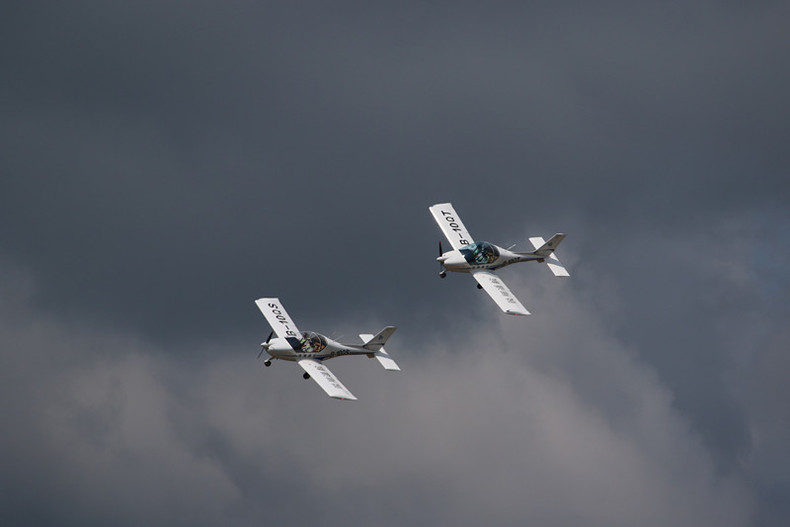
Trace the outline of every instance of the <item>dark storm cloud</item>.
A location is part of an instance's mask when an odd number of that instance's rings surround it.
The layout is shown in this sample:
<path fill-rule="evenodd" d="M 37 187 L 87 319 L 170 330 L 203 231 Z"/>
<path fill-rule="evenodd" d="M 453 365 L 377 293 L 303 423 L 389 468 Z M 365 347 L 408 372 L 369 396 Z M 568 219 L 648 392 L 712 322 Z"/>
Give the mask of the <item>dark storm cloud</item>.
<path fill-rule="evenodd" d="M 504 214 L 481 214 L 471 231 L 493 236 L 517 220 L 544 230 L 594 214 L 600 226 L 623 231 L 625 222 L 654 229 L 660 217 L 680 228 L 707 215 L 776 200 L 787 191 L 779 167 L 788 160 L 778 138 L 787 135 L 786 113 L 779 104 L 788 86 L 777 14 L 698 7 L 682 12 L 632 8 L 589 11 L 459 9 L 448 15 L 442 10 L 270 10 L 238 4 L 226 8 L 167 6 L 105 7 L 90 5 L 22 15 L 9 27 L 7 105 L 3 136 L 9 152 L 3 221 L 11 255 L 41 270 L 59 309 L 62 297 L 95 315 L 94 304 L 112 321 L 172 337 L 198 325 L 216 331 L 238 325 L 244 314 L 224 308 L 255 289 L 262 276 L 276 274 L 293 290 L 304 282 L 359 304 L 372 287 L 406 302 L 395 281 L 357 272 L 359 252 L 373 270 L 421 275 L 412 251 L 438 236 L 423 209 L 433 201 L 475 195 L 462 209 L 506 207 Z M 318 258 L 332 281 L 312 277 L 310 258 Z M 603 232 L 590 233 L 600 247 Z M 160 295 L 162 281 L 172 294 Z"/>
<path fill-rule="evenodd" d="M 278 294 L 301 327 L 350 335 L 395 323 L 404 355 L 432 361 L 432 350 L 447 348 L 438 335 L 491 330 L 493 306 L 462 276 L 438 281 L 433 259 L 439 234 L 425 208 L 433 202 L 452 200 L 475 237 L 523 247 L 528 236 L 568 232 L 560 253 L 571 269 L 571 280 L 557 284 L 545 270 L 525 266 L 502 273 L 534 315 L 525 321 L 501 321 L 504 335 L 493 353 L 531 338 L 532 375 L 558 375 L 574 389 L 562 418 L 589 410 L 618 432 L 618 421 L 638 422 L 640 396 L 651 398 L 663 413 L 651 424 L 684 421 L 664 445 L 700 442 L 698 453 L 711 464 L 693 470 L 749 485 L 760 525 L 780 525 L 787 493 L 785 385 L 770 372 L 784 364 L 790 243 L 788 224 L 788 42 L 784 25 L 790 8 L 781 2 L 740 5 L 702 2 L 655 5 L 543 5 L 272 6 L 258 3 L 158 2 L 117 5 L 78 3 L 11 7 L 0 21 L 1 109 L 0 253 L 4 284 L 35 283 L 23 302 L 6 304 L 6 332 L 30 325 L 23 347 L 5 348 L 4 362 L 29 371 L 53 339 L 71 341 L 69 360 L 56 360 L 7 410 L 23 422 L 14 441 L 24 446 L 27 431 L 56 424 L 23 411 L 46 378 L 69 377 L 63 391 L 91 410 L 60 428 L 63 433 L 116 445 L 108 431 L 136 421 L 109 393 L 112 375 L 132 397 L 141 391 L 173 410 L 152 425 L 154 452 L 135 450 L 134 478 L 155 475 L 160 455 L 184 447 L 222 458 L 223 467 L 174 455 L 170 472 L 193 482 L 173 504 L 215 492 L 227 501 L 206 503 L 205 517 L 222 518 L 231 502 L 253 517 L 252 495 L 320 488 L 314 467 L 286 476 L 281 485 L 248 469 L 252 451 L 206 424 L 205 394 L 168 393 L 157 374 L 190 386 L 201 368 L 234 377 L 235 362 L 213 365 L 217 351 L 205 342 L 222 342 L 224 355 L 245 352 L 269 332 L 251 299 Z M 63 475 L 82 469 L 84 453 L 41 446 L 21 457 L 38 467 L 33 451 L 64 460 Z M 579 351 L 582 327 L 619 350 L 615 355 Z M 273 408 L 241 405 L 237 419 Z M 73 386 L 76 378 L 99 383 L 94 392 Z M 402 406 L 404 428 L 418 403 Z M 31 482 L 40 471 L 18 470 L 17 476 Z M 124 503 L 120 484 L 107 502 Z M 286 426 L 278 441 L 292 441 L 294 430 Z M 91 493 L 89 487 L 73 493 L 77 502 Z M 630 437 L 643 454 L 647 439 Z M 578 411 L 574 396 L 594 407 Z M 418 376 L 430 400 L 427 373 Z M 536 327 L 553 326 L 554 340 Z M 118 346 L 90 343 L 121 338 Z M 106 474 L 91 464 L 97 482 Z M 573 304 L 551 307 L 569 296 Z M 63 324 L 80 328 L 76 337 Z"/>

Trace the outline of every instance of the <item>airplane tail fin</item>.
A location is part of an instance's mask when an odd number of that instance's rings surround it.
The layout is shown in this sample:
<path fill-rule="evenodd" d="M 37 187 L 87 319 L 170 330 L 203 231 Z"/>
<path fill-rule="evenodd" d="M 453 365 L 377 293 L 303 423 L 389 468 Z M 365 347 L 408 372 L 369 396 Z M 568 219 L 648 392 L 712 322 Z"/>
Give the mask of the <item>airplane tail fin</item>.
<path fill-rule="evenodd" d="M 529 239 L 535 248 L 534 254 L 542 256 L 549 256 L 563 240 L 566 235 L 562 233 L 557 233 L 551 237 L 547 242 L 541 237 L 533 237 Z"/>
<path fill-rule="evenodd" d="M 383 347 L 386 342 L 397 328 L 393 326 L 386 327 L 376 335 L 364 334 L 360 334 L 360 338 L 364 341 L 363 348 L 371 351 L 368 357 L 375 357 L 386 370 L 393 371 L 399 371 L 400 369 L 396 362 L 392 359 Z"/>
<path fill-rule="evenodd" d="M 533 254 L 548 258 L 547 265 L 555 276 L 569 276 L 568 270 L 564 267 L 554 253 L 555 248 L 562 242 L 566 235 L 562 233 L 557 233 L 551 237 L 547 242 L 541 237 L 531 237 L 530 241 L 536 249 Z"/>

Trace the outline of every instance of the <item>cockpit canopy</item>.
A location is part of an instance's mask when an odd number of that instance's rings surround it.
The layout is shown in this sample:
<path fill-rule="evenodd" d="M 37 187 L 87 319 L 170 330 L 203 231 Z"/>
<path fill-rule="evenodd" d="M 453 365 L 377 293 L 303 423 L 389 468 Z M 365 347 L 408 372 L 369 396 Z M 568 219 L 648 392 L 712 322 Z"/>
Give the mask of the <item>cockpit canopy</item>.
<path fill-rule="evenodd" d="M 490 264 L 497 260 L 500 254 L 496 246 L 488 242 L 483 241 L 479 241 L 464 247 L 459 250 L 469 265 L 483 265 Z"/>
<path fill-rule="evenodd" d="M 325 337 L 317 333 L 307 331 L 302 333 L 302 338 L 300 339 L 301 351 L 307 353 L 318 353 L 326 347 L 327 343 Z"/>

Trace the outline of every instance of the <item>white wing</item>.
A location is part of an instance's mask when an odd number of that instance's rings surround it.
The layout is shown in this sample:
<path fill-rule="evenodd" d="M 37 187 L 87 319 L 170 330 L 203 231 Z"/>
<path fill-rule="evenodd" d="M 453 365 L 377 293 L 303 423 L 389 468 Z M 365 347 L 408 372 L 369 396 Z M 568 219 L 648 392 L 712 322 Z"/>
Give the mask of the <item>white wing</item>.
<path fill-rule="evenodd" d="M 372 352 L 381 365 L 388 371 L 400 371 L 400 368 L 383 347 L 378 350 Z M 371 341 L 374 337 L 372 334 L 359 334 L 360 338 L 366 343 Z M 393 328 L 389 332 L 391 335 L 395 328 Z M 389 329 L 388 327 L 385 331 Z"/>
<path fill-rule="evenodd" d="M 481 270 L 471 273 L 475 279 L 489 295 L 506 314 L 517 315 L 528 315 L 530 314 L 496 274 L 490 271 Z"/>
<path fill-rule="evenodd" d="M 261 298 L 254 301 L 265 317 L 277 336 L 283 338 L 294 337 L 299 338 L 301 334 L 287 313 L 282 306 L 278 298 Z"/>
<path fill-rule="evenodd" d="M 335 376 L 329 369 L 320 362 L 313 359 L 302 359 L 297 362 L 310 376 L 330 397 L 343 400 L 358 400 Z"/>
<path fill-rule="evenodd" d="M 473 243 L 473 239 L 461 221 L 450 202 L 432 205 L 429 210 L 445 236 L 454 249 L 458 249 L 466 245 Z"/>

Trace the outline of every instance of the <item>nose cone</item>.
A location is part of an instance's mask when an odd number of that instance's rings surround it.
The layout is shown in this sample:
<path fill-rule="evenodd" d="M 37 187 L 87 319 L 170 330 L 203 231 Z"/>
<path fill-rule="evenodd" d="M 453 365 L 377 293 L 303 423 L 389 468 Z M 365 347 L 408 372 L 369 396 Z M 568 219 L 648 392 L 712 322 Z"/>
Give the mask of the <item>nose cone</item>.
<path fill-rule="evenodd" d="M 461 268 L 465 266 L 466 262 L 464 258 L 460 253 L 461 252 L 453 251 L 455 252 L 447 253 L 440 258 L 444 258 L 443 263 L 446 268 Z"/>

